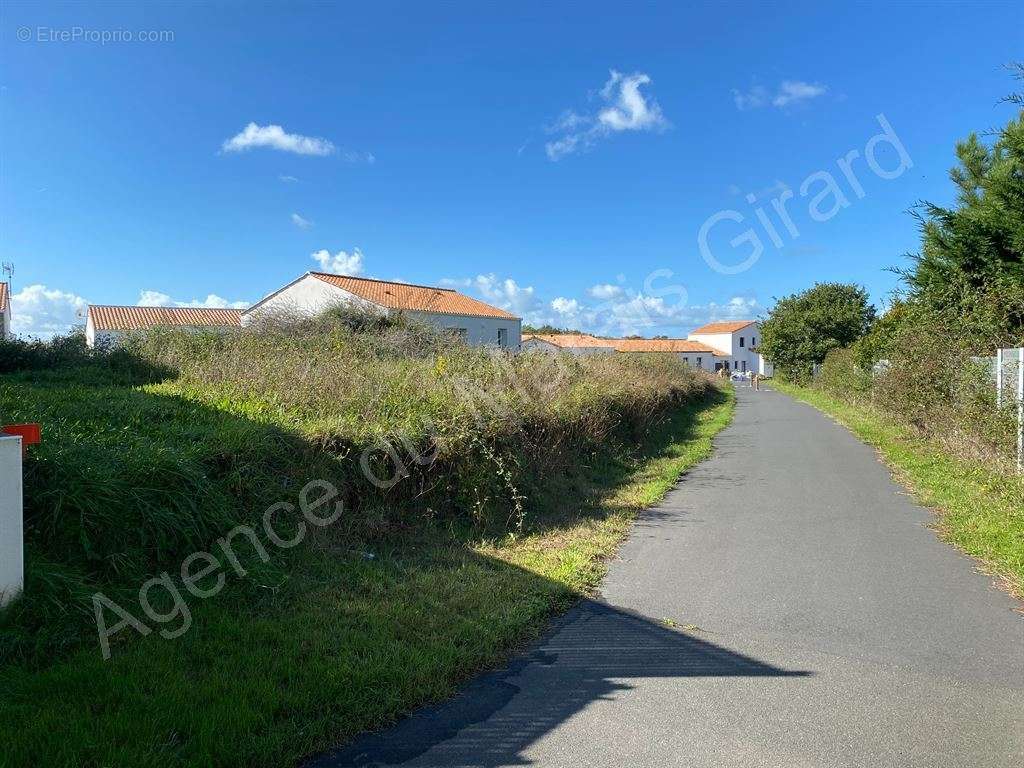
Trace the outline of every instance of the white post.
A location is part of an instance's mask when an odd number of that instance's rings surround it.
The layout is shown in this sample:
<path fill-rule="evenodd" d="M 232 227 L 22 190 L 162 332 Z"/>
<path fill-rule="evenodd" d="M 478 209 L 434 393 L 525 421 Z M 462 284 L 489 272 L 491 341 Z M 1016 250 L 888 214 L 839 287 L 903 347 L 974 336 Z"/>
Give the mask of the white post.
<path fill-rule="evenodd" d="M 20 436 L 0 435 L 0 606 L 4 605 L 21 593 L 24 581 L 23 552 L 22 440 Z"/>
<path fill-rule="evenodd" d="M 1024 472 L 1024 347 L 1019 347 L 1018 352 L 1017 379 L 1017 404 L 1018 426 L 1017 457 L 1017 468 L 1019 473 Z"/>
<path fill-rule="evenodd" d="M 996 362 L 996 378 L 997 400 L 997 408 L 1001 408 L 1002 404 L 1002 387 L 1003 369 L 1003 351 L 1001 347 L 997 347 Z"/>

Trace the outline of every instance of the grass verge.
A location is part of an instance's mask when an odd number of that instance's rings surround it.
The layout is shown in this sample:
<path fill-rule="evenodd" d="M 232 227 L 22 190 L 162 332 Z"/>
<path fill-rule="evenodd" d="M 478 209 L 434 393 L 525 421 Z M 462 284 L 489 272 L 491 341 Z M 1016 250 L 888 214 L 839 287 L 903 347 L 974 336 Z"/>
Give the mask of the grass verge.
<path fill-rule="evenodd" d="M 279 766 L 387 724 L 415 707 L 450 696 L 461 682 L 536 636 L 550 617 L 596 586 L 637 510 L 658 501 L 683 471 L 710 454 L 713 436 L 729 422 L 733 408 L 732 393 L 715 390 L 712 396 L 683 405 L 643 437 L 642 450 L 627 456 L 594 452 L 593 460 L 564 471 L 552 490 L 563 502 L 525 535 L 485 540 L 455 525 L 416 524 L 375 544 L 376 551 L 313 549 L 296 554 L 283 581 L 249 584 L 246 589 L 265 589 L 266 599 L 212 600 L 193 606 L 191 630 L 176 640 L 164 640 L 156 633 L 123 646 L 105 663 L 95 648 L 84 649 L 41 669 L 11 665 L 0 670 L 0 765 L 97 766 L 104 765 Z"/>
<path fill-rule="evenodd" d="M 930 441 L 915 434 L 911 428 L 868 406 L 851 404 L 815 389 L 774 381 L 774 387 L 815 407 L 834 418 L 865 442 L 878 450 L 899 481 L 910 489 L 921 503 L 937 511 L 937 530 L 943 539 L 983 563 L 988 572 L 997 577 L 1012 594 L 1024 600 L 1024 479 L 996 472 L 979 464 L 954 458 Z"/>

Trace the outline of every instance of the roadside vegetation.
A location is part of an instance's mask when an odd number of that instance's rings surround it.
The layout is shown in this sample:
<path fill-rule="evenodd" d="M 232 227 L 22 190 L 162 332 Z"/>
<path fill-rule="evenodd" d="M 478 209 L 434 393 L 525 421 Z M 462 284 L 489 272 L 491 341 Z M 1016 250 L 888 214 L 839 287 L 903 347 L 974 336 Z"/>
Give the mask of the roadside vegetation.
<path fill-rule="evenodd" d="M 25 595 L 0 616 L 0 765 L 281 765 L 386 724 L 414 707 L 449 696 L 459 683 L 536 635 L 549 617 L 595 586 L 635 511 L 658 500 L 685 469 L 709 454 L 712 436 L 731 418 L 732 393 L 668 356 L 557 357 L 539 353 L 512 356 L 465 346 L 426 327 L 340 311 L 310 321 L 279 323 L 231 335 L 163 333 L 139 337 L 111 354 L 85 351 L 80 337 L 43 344 L 13 343 L 0 382 L 0 420 L 43 422 L 44 442 L 29 453 L 25 469 L 27 583 Z M 313 479 L 331 483 L 344 507 L 339 518 L 288 548 L 267 546 L 266 560 L 244 535 L 235 541 L 240 568 L 223 567 L 196 583 L 216 595 L 202 600 L 182 589 L 181 562 L 195 551 L 224 555 L 217 541 L 242 524 L 258 530 L 265 510 L 275 504 L 275 527 L 283 541 L 304 530 L 296 499 Z M 146 637 L 128 626 L 110 634 L 110 660 L 100 653 L 92 596 L 99 591 L 151 629 Z M 151 588 L 152 615 L 143 610 L 139 586 L 168 574 Z"/>
<path fill-rule="evenodd" d="M 1017 404 L 1010 388 L 999 408 L 992 360 L 998 348 L 1024 346 L 1024 110 L 1017 108 L 1017 115 L 985 141 L 973 134 L 956 146 L 958 165 L 949 172 L 958 196 L 950 208 L 923 202 L 915 213 L 923 234 L 919 253 L 911 254 L 909 267 L 898 270 L 903 284 L 887 311 L 878 318 L 858 286 L 819 286 L 781 301 L 761 328 L 765 350 L 789 345 L 778 369 L 784 388 L 831 414 L 880 451 L 901 478 L 917 492 L 923 502 L 940 510 L 939 529 L 947 540 L 984 561 L 1018 595 L 1024 597 L 1024 478 L 1016 472 Z M 1006 101 L 1019 106 L 1024 98 L 1015 94 Z M 1016 75 L 1024 80 L 1024 67 L 1017 66 Z M 831 313 L 833 322 L 821 321 Z"/>

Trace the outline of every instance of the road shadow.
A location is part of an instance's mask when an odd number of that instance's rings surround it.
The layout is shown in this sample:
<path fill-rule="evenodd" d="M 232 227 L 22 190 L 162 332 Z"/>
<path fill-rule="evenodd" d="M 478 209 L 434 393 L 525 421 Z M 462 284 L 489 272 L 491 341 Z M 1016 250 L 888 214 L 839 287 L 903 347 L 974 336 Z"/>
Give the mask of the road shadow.
<path fill-rule="evenodd" d="M 364 735 L 345 747 L 308 759 L 302 768 L 342 768 L 348 766 L 387 766 L 407 764 L 422 766 L 476 766 L 484 768 L 530 764 L 522 754 L 529 746 L 592 703 L 631 689 L 631 678 L 742 677 L 804 677 L 810 672 L 789 671 L 716 645 L 689 633 L 601 602 L 585 599 L 559 619 L 540 642 L 499 670 L 478 677 L 450 701 L 422 709 L 386 731 Z"/>

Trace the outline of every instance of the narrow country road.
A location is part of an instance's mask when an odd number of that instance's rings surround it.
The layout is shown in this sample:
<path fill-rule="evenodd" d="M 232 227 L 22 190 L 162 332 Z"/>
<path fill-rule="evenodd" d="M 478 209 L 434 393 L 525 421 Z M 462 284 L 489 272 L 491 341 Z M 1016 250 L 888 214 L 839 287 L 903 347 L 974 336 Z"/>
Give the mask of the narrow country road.
<path fill-rule="evenodd" d="M 393 728 L 314 761 L 310 765 L 714 767 L 985 768 L 1024 766 L 1024 619 L 1015 600 L 993 587 L 972 561 L 940 541 L 928 527 L 933 517 L 905 494 L 871 450 L 822 414 L 779 393 L 739 387 L 736 421 L 717 437 L 715 456 L 690 472 L 661 505 L 642 515 L 607 576 L 601 600 L 584 602 L 558 621 L 543 641 L 502 670 L 482 676 L 451 702 L 422 711 Z"/>

